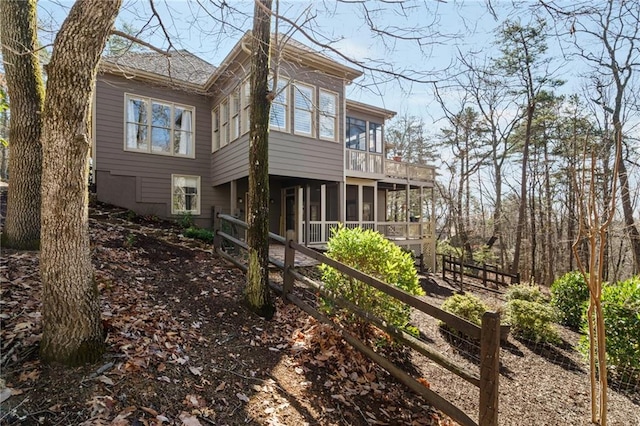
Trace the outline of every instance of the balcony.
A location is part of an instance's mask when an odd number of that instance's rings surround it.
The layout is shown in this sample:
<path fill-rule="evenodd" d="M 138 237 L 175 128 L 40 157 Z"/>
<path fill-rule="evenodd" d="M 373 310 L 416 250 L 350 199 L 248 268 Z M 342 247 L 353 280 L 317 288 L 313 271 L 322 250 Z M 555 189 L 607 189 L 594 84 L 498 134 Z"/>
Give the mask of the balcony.
<path fill-rule="evenodd" d="M 362 177 L 367 177 L 381 179 L 385 177 L 393 179 L 399 179 L 409 181 L 423 182 L 433 185 L 435 181 L 435 168 L 431 166 L 412 164 L 400 161 L 385 160 L 382 154 L 350 149 L 346 149 L 345 156 L 345 168 L 348 175 Z"/>

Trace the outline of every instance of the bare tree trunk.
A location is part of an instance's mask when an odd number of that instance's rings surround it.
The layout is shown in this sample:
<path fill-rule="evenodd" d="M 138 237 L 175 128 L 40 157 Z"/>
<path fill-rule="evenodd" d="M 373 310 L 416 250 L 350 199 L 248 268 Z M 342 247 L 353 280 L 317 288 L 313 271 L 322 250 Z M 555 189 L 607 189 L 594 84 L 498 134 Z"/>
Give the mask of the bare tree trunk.
<path fill-rule="evenodd" d="M 6 218 L 2 238 L 2 245 L 19 249 L 38 249 L 40 245 L 40 201 L 42 153 L 41 134 L 41 116 L 44 100 L 44 87 L 38 55 L 34 54 L 37 47 L 36 0 L 2 0 L 0 4 L 0 36 L 9 97 L 11 104 L 11 116 L 9 134 L 11 149 L 9 164 L 11 177 L 9 186 Z"/>
<path fill-rule="evenodd" d="M 640 234 L 634 220 L 629 187 L 628 175 L 625 163 L 622 154 L 622 148 L 617 151 L 617 161 L 619 165 L 619 172 L 620 194 L 623 210 L 625 224 L 625 228 L 629 237 L 634 261 L 634 266 L 632 271 L 632 275 L 640 274 Z M 616 129 L 616 133 L 618 136 L 618 132 Z"/>
<path fill-rule="evenodd" d="M 100 304 L 91 261 L 88 228 L 88 159 L 90 144 L 88 123 L 91 96 L 94 88 L 98 62 L 122 0 L 78 0 L 74 5 L 56 38 L 52 58 L 48 68 L 48 79 L 43 124 L 42 243 L 40 269 L 43 286 L 43 331 L 40 354 L 43 361 L 75 365 L 98 360 L 104 350 L 104 336 L 100 316 Z"/>
<path fill-rule="evenodd" d="M 522 240 L 526 224 L 527 194 L 527 172 L 529 153 L 529 148 L 531 137 L 531 129 L 535 107 L 534 101 L 530 97 L 527 109 L 525 136 L 521 169 L 521 189 L 516 232 L 516 240 L 513 261 L 511 268 L 511 273 L 517 273 L 519 268 L 522 244 Z"/>
<path fill-rule="evenodd" d="M 268 157 L 269 117 L 272 94 L 268 90 L 268 77 L 271 36 L 270 29 L 272 0 L 255 0 L 253 34 L 251 76 L 251 91 L 249 173 L 248 229 L 249 261 L 246 285 L 244 291 L 244 297 L 250 309 L 263 317 L 270 319 L 276 310 L 272 301 L 268 284 L 269 220 L 269 190 Z M 277 84 L 274 80 L 274 91 L 277 90 Z"/>

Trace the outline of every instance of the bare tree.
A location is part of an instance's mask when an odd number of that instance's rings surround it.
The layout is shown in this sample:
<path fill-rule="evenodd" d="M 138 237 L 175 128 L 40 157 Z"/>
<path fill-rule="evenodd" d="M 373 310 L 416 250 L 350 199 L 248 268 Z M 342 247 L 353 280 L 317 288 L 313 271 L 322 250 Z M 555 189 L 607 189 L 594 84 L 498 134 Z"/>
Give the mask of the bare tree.
<path fill-rule="evenodd" d="M 2 236 L 2 245 L 20 249 L 37 249 L 40 245 L 40 200 L 42 155 L 41 134 L 41 119 L 44 101 L 44 87 L 40 63 L 36 50 L 38 45 L 37 34 L 36 1 L 8 0 L 0 2 L 0 34 L 8 92 L 11 102 L 12 117 L 10 121 L 9 138 L 11 142 L 11 152 L 9 162 L 11 177 L 8 193 L 7 214 Z"/>
<path fill-rule="evenodd" d="M 248 226 L 247 236 L 249 248 L 249 257 L 247 278 L 244 295 L 250 309 L 262 316 L 270 319 L 276 310 L 271 298 L 268 284 L 269 228 L 269 182 L 268 159 L 269 117 L 273 92 L 268 91 L 269 66 L 271 39 L 271 0 L 255 0 L 251 68 L 250 128 Z M 277 87 L 277 77 L 274 81 L 274 92 Z"/>
<path fill-rule="evenodd" d="M 43 288 L 43 332 L 40 351 L 41 359 L 72 365 L 95 361 L 103 354 L 105 341 L 100 316 L 100 306 L 90 253 L 88 226 L 88 162 L 90 145 L 88 123 L 91 96 L 94 88 L 98 62 L 121 4 L 121 0 L 78 0 L 72 7 L 55 40 L 51 61 L 48 67 L 47 91 L 44 108 L 43 131 L 42 238 L 40 261 L 40 269 Z"/>
<path fill-rule="evenodd" d="M 629 114 L 637 105 L 632 98 L 637 90 L 638 69 L 640 65 L 640 51 L 637 46 L 640 41 L 640 2 L 611 0 L 585 5 L 581 3 L 569 6 L 552 1 L 539 0 L 542 5 L 566 30 L 561 36 L 564 40 L 569 39 L 577 55 L 592 67 L 593 73 L 591 92 L 593 94 L 592 101 L 611 114 L 614 141 L 622 140 L 622 147 L 628 151 L 625 127 L 630 118 Z M 620 196 L 626 229 L 634 259 L 634 273 L 640 272 L 640 233 L 633 217 L 633 205 L 631 200 L 627 167 L 629 160 L 624 149 L 616 150 L 619 172 Z M 602 91 L 612 90 L 612 99 L 608 101 L 601 96 Z"/>

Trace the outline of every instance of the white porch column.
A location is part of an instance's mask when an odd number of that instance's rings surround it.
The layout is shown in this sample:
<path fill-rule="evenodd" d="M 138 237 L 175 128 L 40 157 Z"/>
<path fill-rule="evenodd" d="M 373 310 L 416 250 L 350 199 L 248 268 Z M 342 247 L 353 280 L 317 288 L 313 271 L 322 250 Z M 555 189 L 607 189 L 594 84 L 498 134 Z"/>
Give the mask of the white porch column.
<path fill-rule="evenodd" d="M 360 227 L 362 224 L 363 219 L 362 215 L 363 207 L 363 185 L 359 184 L 357 185 L 358 191 L 358 201 L 357 205 L 358 211 L 358 223 Z"/>
<path fill-rule="evenodd" d="M 323 242 L 327 241 L 327 237 L 326 233 L 327 229 L 326 222 L 326 211 L 327 207 L 326 192 L 326 184 L 322 184 L 320 188 L 320 209 L 321 231 L 321 241 Z"/>
<path fill-rule="evenodd" d="M 297 242 L 300 243 L 302 242 L 302 238 L 304 227 L 303 229 L 304 223 L 303 217 L 304 208 L 303 210 L 304 191 L 304 187 L 300 186 L 296 188 L 297 195 L 296 198 L 296 205 L 297 231 L 296 229 L 297 235 Z"/>

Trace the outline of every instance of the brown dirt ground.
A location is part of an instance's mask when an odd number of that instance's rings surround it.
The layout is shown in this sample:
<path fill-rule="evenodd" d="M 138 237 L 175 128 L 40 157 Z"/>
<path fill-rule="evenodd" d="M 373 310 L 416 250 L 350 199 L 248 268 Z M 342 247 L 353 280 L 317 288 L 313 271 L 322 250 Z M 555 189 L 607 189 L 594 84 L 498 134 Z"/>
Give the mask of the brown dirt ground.
<path fill-rule="evenodd" d="M 1 339 L 0 348 L 4 401 L 0 406 L 0 424 L 93 425 L 150 425 L 154 424 L 215 425 L 354 425 L 377 424 L 420 425 L 450 424 L 449 420 L 349 347 L 337 335 L 294 306 L 278 302 L 276 318 L 268 322 L 249 313 L 241 302 L 244 274 L 213 254 L 205 245 L 180 236 L 177 227 L 136 217 L 134 223 L 125 220 L 126 211 L 105 208 L 92 210 L 91 229 L 94 266 L 102 297 L 103 319 L 107 332 L 107 353 L 99 364 L 76 368 L 40 364 L 36 355 L 40 336 L 40 288 L 36 252 L 3 251 L 0 266 Z M 544 346 L 511 338 L 501 351 L 500 425 L 584 425 L 590 422 L 587 367 L 572 347 L 578 336 L 572 330 L 560 329 L 564 345 Z M 419 355 L 413 356 L 405 366 L 416 376 L 426 378 L 432 388 L 473 416 L 477 414 L 478 390 Z M 431 317 L 414 313 L 413 322 L 421 331 L 425 342 L 470 370 L 477 369 L 477 343 L 452 341 Z M 637 386 L 623 391 L 610 391 L 609 425 L 640 425 L 640 398 Z M 423 281 L 427 300 L 438 305 L 454 291 L 445 282 L 432 278 Z M 500 301 L 488 293 L 483 296 L 496 307 Z"/>
<path fill-rule="evenodd" d="M 383 371 L 346 346 L 339 337 L 292 305 L 278 304 L 274 320 L 266 321 L 249 313 L 241 301 L 244 275 L 197 242 L 179 236 L 175 227 L 138 220 L 136 224 L 124 220 L 126 211 L 93 211 L 90 224 L 94 265 L 102 299 L 103 319 L 107 332 L 107 353 L 99 364 L 76 368 L 40 364 L 36 355 L 41 335 L 38 253 L 3 250 L 0 267 L 2 312 L 1 377 L 4 382 L 0 418 L 1 425 L 91 425 L 100 424 L 123 425 L 182 424 L 187 425 L 278 425 L 451 424 L 447 420 Z"/>

